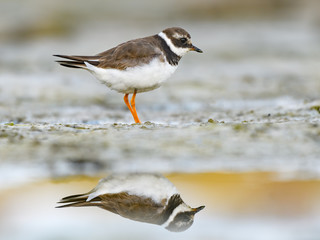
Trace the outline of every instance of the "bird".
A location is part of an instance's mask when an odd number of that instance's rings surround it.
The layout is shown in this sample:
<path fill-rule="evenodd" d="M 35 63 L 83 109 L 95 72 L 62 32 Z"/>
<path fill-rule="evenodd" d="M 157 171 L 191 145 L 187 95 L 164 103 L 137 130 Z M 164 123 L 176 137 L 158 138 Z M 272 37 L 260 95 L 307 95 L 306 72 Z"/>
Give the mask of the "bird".
<path fill-rule="evenodd" d="M 141 123 L 136 110 L 135 102 L 136 94 L 153 90 L 160 87 L 175 71 L 182 56 L 191 51 L 202 53 L 203 51 L 192 44 L 190 34 L 182 28 L 178 27 L 170 27 L 162 31 L 158 34 L 142 38 L 131 40 L 120 44 L 110 49 L 92 56 L 64 55 L 53 55 L 53 56 L 65 59 L 56 61 L 56 62 L 65 67 L 85 69 L 95 76 L 101 83 L 118 92 L 124 94 L 124 101 L 133 116 L 135 123 Z M 129 102 L 129 94 L 133 94 L 130 103 Z"/>
<path fill-rule="evenodd" d="M 62 204 L 56 208 L 75 207 L 80 207 L 95 206 L 132 220 L 142 222 L 159 225 L 172 232 L 181 232 L 187 230 L 193 223 L 195 214 L 201 210 L 206 206 L 201 206 L 196 208 L 192 208 L 183 201 L 175 186 L 166 178 L 163 175 L 154 173 L 117 173 L 109 176 L 100 180 L 96 187 L 87 193 L 68 196 L 61 199 L 57 204 Z"/>

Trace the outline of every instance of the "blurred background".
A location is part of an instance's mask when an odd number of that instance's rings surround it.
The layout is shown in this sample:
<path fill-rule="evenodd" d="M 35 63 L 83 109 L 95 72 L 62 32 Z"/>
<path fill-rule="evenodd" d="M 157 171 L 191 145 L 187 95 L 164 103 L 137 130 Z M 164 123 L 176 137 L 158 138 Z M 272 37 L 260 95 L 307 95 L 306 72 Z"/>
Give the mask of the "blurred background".
<path fill-rule="evenodd" d="M 94 0 L 86 1 L 0 0 L 0 238 L 13 240 L 30 239 L 170 239 L 268 240 L 320 240 L 320 161 L 320 109 L 320 2 L 316 0 L 171 0 L 153 1 L 141 0 L 129 1 Z M 54 62 L 53 54 L 94 55 L 127 40 L 152 35 L 172 26 L 180 26 L 190 32 L 194 45 L 202 49 L 204 54 L 189 53 L 180 61 L 178 70 L 161 88 L 137 96 L 137 110 L 144 125 L 131 125 L 133 118 L 123 102 L 123 96 L 98 83 L 88 72 L 63 68 Z M 130 221 L 99 209 L 55 209 L 55 203 L 62 197 L 87 191 L 94 187 L 99 179 L 110 172 L 146 171 L 163 173 L 177 186 L 186 202 L 192 206 L 206 205 L 206 209 L 197 215 L 193 226 L 184 233 L 173 234 L 159 227 Z"/>

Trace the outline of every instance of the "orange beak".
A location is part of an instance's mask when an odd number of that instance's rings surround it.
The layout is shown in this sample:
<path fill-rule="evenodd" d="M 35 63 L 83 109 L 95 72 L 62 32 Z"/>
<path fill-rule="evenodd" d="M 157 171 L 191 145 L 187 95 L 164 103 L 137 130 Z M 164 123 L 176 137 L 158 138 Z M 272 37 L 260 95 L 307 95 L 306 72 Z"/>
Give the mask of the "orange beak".
<path fill-rule="evenodd" d="M 203 53 L 203 51 L 195 46 L 193 45 L 190 49 L 191 51 L 195 51 L 201 53 Z"/>
<path fill-rule="evenodd" d="M 192 211 L 196 213 L 197 213 L 203 209 L 205 208 L 205 206 L 201 206 L 197 208 L 192 208 Z M 200 51 L 201 51 L 201 50 L 200 49 Z"/>

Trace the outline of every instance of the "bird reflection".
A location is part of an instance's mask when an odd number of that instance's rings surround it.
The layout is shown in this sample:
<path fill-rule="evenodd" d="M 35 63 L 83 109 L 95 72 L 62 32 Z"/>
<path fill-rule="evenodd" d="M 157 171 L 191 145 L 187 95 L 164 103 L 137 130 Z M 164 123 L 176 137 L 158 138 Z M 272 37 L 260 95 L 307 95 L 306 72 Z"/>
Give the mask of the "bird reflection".
<path fill-rule="evenodd" d="M 87 193 L 69 196 L 62 199 L 57 203 L 62 204 L 56 208 L 73 207 L 77 207 L 96 206 L 132 220 L 154 224 L 164 226 L 168 231 L 179 232 L 184 231 L 190 227 L 193 223 L 195 214 L 204 208 L 204 205 L 193 209 L 185 203 L 181 198 L 175 186 L 166 178 L 159 174 L 141 173 L 117 174 L 111 175 L 106 178 L 100 180 L 97 186 L 92 190 Z"/>

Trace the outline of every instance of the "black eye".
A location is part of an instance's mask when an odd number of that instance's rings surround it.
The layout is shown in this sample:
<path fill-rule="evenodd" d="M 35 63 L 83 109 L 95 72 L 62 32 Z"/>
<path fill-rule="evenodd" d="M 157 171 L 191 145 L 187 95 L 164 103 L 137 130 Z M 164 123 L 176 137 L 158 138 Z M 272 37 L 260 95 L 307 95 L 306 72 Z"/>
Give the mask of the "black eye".
<path fill-rule="evenodd" d="M 187 39 L 185 38 L 180 38 L 180 42 L 182 43 L 186 43 L 187 41 Z"/>

